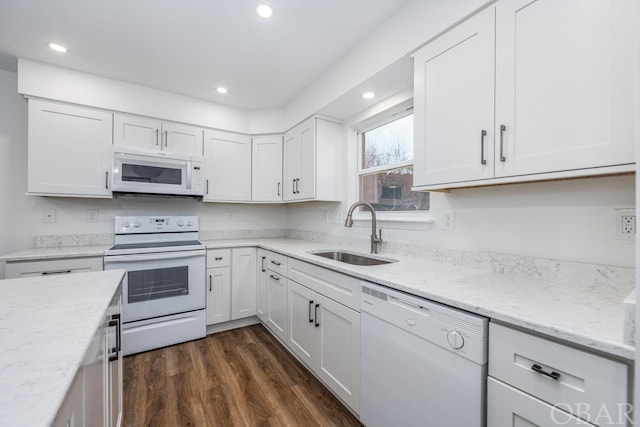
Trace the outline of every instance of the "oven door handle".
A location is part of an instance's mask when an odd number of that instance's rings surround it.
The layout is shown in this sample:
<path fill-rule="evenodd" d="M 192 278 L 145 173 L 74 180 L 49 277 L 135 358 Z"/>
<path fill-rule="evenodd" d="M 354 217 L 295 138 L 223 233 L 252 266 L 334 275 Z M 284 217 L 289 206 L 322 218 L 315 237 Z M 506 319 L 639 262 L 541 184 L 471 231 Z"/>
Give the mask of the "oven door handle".
<path fill-rule="evenodd" d="M 206 253 L 202 250 L 196 250 L 194 251 L 172 252 L 162 253 L 164 252 L 157 253 L 135 254 L 124 255 L 106 256 L 104 258 L 104 263 L 127 262 L 152 261 L 161 260 L 176 259 L 189 258 L 201 256 L 204 257 Z"/>

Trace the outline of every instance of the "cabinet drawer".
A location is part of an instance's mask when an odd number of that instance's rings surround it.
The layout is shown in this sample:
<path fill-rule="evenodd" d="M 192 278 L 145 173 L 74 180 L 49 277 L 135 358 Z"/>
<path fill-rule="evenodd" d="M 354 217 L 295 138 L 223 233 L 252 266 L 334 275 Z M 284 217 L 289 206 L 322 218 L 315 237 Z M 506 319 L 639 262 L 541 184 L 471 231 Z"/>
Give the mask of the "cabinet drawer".
<path fill-rule="evenodd" d="M 265 261 L 265 265 L 267 269 L 285 276 L 287 275 L 287 271 L 288 257 L 277 253 L 271 252 L 267 252 L 267 258 Z"/>
<path fill-rule="evenodd" d="M 578 415 L 582 418 L 596 417 L 601 410 L 605 410 L 612 414 L 619 412 L 620 406 L 628 404 L 628 366 L 624 364 L 500 325 L 491 322 L 490 326 L 489 361 L 489 375 L 503 381 L 552 405 L 561 404 L 563 409 Z M 589 408 L 591 413 L 586 413 L 585 408 Z"/>
<path fill-rule="evenodd" d="M 103 270 L 103 257 L 92 257 L 90 258 L 74 258 L 34 261 L 7 262 L 5 269 L 5 278 L 12 278 L 31 277 L 45 275 L 62 274 L 86 272 Z"/>
<path fill-rule="evenodd" d="M 297 282 L 319 293 L 359 312 L 360 310 L 360 303 L 361 289 L 360 280 L 328 269 L 294 259 L 289 259 L 287 275 L 289 279 Z"/>
<path fill-rule="evenodd" d="M 211 249 L 207 251 L 207 268 L 227 267 L 231 266 L 231 249 Z"/>
<path fill-rule="evenodd" d="M 515 427 L 524 426 L 535 426 L 548 427 L 560 425 L 567 426 L 589 426 L 593 425 L 557 408 L 567 408 L 562 405 L 555 407 L 492 378 L 488 378 L 487 387 L 487 426 Z"/>

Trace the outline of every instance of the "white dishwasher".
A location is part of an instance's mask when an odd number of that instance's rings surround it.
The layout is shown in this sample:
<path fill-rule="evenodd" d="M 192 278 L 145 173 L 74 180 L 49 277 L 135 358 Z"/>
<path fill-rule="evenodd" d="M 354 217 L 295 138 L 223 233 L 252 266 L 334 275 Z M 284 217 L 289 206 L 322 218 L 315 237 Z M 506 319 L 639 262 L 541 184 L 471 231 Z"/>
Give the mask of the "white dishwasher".
<path fill-rule="evenodd" d="M 431 427 L 482 427 L 486 425 L 486 391 L 488 319 L 378 285 L 362 282 L 361 329 L 361 394 L 360 419 L 368 427 L 410 426 Z"/>

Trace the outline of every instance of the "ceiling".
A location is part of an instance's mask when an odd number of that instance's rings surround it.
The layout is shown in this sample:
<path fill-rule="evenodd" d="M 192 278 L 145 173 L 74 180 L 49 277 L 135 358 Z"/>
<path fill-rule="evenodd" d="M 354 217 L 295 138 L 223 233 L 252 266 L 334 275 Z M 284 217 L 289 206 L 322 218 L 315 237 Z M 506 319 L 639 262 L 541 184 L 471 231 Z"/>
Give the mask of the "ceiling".
<path fill-rule="evenodd" d="M 17 56 L 160 89 L 248 110 L 283 107 L 381 24 L 410 0 L 270 0 L 262 2 L 272 6 L 274 13 L 270 21 L 258 17 L 254 10 L 260 0 L 120 0 L 98 1 L 76 0 L 0 0 L 0 68 L 15 71 Z M 45 46 L 49 41 L 65 45 L 69 51 L 64 54 L 57 53 Z M 218 94 L 215 89 L 218 85 L 228 87 L 228 94 Z"/>

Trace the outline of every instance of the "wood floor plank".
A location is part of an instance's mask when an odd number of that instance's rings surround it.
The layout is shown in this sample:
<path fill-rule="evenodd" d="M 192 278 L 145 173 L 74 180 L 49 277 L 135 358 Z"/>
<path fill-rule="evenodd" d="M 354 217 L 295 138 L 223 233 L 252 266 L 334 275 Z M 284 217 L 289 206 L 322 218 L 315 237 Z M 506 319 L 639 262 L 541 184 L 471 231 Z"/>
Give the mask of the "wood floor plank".
<path fill-rule="evenodd" d="M 123 425 L 127 427 L 186 426 L 206 427 L 229 426 L 269 426 L 278 427 L 307 426 L 361 426 L 357 419 L 293 356 L 260 324 L 210 335 L 203 339 L 126 357 L 124 361 L 124 402 Z"/>

